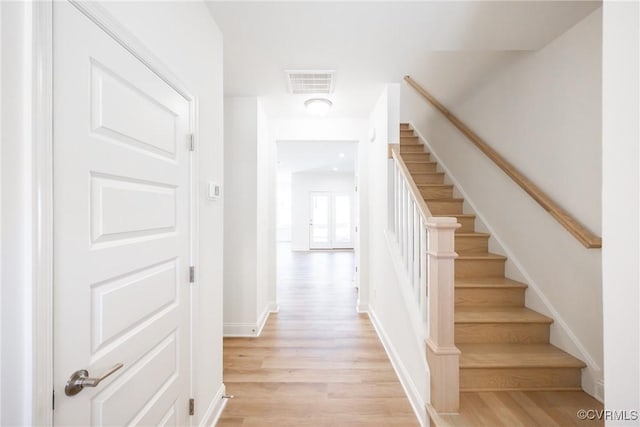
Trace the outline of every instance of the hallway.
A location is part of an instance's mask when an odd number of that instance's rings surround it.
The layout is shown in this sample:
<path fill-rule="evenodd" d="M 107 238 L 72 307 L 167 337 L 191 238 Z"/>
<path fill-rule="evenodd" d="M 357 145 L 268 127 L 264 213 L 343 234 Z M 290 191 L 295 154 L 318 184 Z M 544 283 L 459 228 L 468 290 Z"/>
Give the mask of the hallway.
<path fill-rule="evenodd" d="M 367 316 L 355 312 L 357 293 L 353 285 L 354 256 L 352 251 L 328 252 L 291 252 L 288 245 L 280 245 L 278 252 L 278 301 L 281 312 L 271 315 L 260 338 L 224 338 L 224 381 L 227 393 L 235 396 L 227 405 L 217 426 L 417 426 L 417 420 L 373 327 Z"/>

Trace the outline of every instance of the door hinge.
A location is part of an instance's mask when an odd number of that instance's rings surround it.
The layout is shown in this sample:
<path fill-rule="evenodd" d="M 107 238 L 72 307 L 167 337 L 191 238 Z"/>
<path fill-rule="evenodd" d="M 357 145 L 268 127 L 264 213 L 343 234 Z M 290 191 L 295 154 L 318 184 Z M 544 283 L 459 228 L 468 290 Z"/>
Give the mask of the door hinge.
<path fill-rule="evenodd" d="M 192 416 L 195 414 L 195 400 L 194 398 L 190 398 L 189 401 L 189 415 Z"/>
<path fill-rule="evenodd" d="M 355 266 L 355 272 L 358 272 L 358 266 Z"/>
<path fill-rule="evenodd" d="M 358 226 L 355 226 L 355 231 L 357 234 L 358 230 Z"/>
<path fill-rule="evenodd" d="M 55 410 L 55 390 L 53 390 L 52 393 L 52 410 Z"/>
<path fill-rule="evenodd" d="M 189 137 L 189 151 L 195 151 L 195 138 L 194 134 L 190 134 Z"/>
<path fill-rule="evenodd" d="M 358 190 L 358 186 L 356 184 L 355 188 L 355 192 L 359 191 Z"/>
<path fill-rule="evenodd" d="M 195 281 L 195 266 L 190 266 L 189 269 L 189 283 L 194 283 Z"/>

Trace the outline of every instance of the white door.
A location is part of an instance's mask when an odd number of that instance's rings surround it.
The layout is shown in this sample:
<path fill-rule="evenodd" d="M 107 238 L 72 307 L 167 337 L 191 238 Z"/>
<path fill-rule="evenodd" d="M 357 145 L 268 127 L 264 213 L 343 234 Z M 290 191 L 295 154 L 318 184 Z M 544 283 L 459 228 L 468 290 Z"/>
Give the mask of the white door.
<path fill-rule="evenodd" d="M 350 194 L 346 193 L 316 192 L 310 192 L 310 211 L 311 215 L 310 224 L 310 249 L 330 249 L 353 248 L 353 223 L 352 198 Z"/>
<path fill-rule="evenodd" d="M 109 426 L 138 425 L 188 425 L 190 321 L 189 263 L 191 254 L 190 223 L 190 154 L 188 147 L 190 103 L 106 33 L 68 2 L 54 2 L 54 368 L 55 400 L 54 423 L 58 425 Z M 86 370 L 91 378 L 99 377 L 121 362 L 122 367 L 95 387 L 86 387 L 74 396 L 65 395 L 65 384 L 75 371 Z"/>
<path fill-rule="evenodd" d="M 309 225 L 310 233 L 310 249 L 327 249 L 331 248 L 331 205 L 331 194 L 324 192 L 310 192 L 310 210 L 311 216 Z"/>

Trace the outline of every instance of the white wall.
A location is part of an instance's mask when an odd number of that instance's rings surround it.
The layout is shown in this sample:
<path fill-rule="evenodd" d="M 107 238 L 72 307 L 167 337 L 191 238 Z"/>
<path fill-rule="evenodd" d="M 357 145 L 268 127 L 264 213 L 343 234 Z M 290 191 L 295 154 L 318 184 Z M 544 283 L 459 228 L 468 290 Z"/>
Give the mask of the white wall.
<path fill-rule="evenodd" d="M 225 186 L 224 190 L 225 206 L 224 226 L 225 230 L 224 241 L 225 264 L 224 273 L 224 324 L 257 323 L 256 278 L 257 254 L 257 196 L 256 192 L 257 176 L 257 97 L 237 98 L 226 97 L 224 101 L 225 138 L 224 163 L 233 166 L 225 168 Z"/>
<path fill-rule="evenodd" d="M 604 367 L 605 371 L 605 409 L 615 411 L 640 411 L 640 320 L 638 307 L 640 307 L 640 264 L 639 208 L 640 178 L 639 140 L 640 90 L 640 8 L 637 2 L 623 2 L 605 1 L 603 19 L 603 130 L 602 136 L 603 192 L 602 216 L 603 222 L 603 254 Z M 638 418 L 626 422 L 608 419 L 606 426 L 638 425 Z"/>
<path fill-rule="evenodd" d="M 368 173 L 368 211 L 369 219 L 367 228 L 369 255 L 369 312 L 412 403 L 424 426 L 426 421 L 424 402 L 428 401 L 429 378 L 425 355 L 422 327 L 419 317 L 419 311 L 408 303 L 409 285 L 403 281 L 394 263 L 395 254 L 387 239 L 388 209 L 388 171 L 389 161 L 387 157 L 388 143 L 398 143 L 399 125 L 398 117 L 399 105 L 399 84 L 391 84 L 386 86 L 370 116 L 370 127 L 375 128 L 376 140 L 367 144 L 368 170 L 363 172 Z"/>
<path fill-rule="evenodd" d="M 277 174 L 276 190 L 277 208 L 277 220 L 276 218 L 277 238 L 277 242 L 291 242 L 292 226 L 292 219 L 291 215 L 292 205 L 291 182 L 291 173 L 278 171 Z"/>
<path fill-rule="evenodd" d="M 31 241 L 31 157 L 29 119 L 31 114 L 29 101 L 31 90 L 29 83 L 31 78 L 30 37 L 31 28 L 29 24 L 31 9 L 30 4 L 19 2 L 1 2 L 2 20 L 0 27 L 2 34 L 2 68 L 1 72 L 2 86 L 2 133 L 1 137 L 2 151 L 1 181 L 2 209 L 2 269 L 1 288 L 2 292 L 0 348 L 1 374 L 1 425 L 27 425 L 31 421 L 33 372 L 32 357 L 32 318 L 31 255 L 33 248 Z"/>
<path fill-rule="evenodd" d="M 292 118 L 277 118 L 269 120 L 270 133 L 273 140 L 278 141 L 329 141 L 333 140 L 338 141 L 360 141 L 366 138 L 366 132 L 368 128 L 368 124 L 366 119 L 352 118 L 312 118 L 308 119 Z"/>
<path fill-rule="evenodd" d="M 277 310 L 276 301 L 276 199 L 275 195 L 276 181 L 276 170 L 277 154 L 275 142 L 269 138 L 268 121 L 261 102 L 258 99 L 257 124 L 257 209 L 257 267 L 256 271 L 257 297 L 257 309 L 258 319 L 266 319 L 267 312 Z"/>
<path fill-rule="evenodd" d="M 352 198 L 352 214 L 355 203 L 355 178 L 353 173 L 347 173 L 300 172 L 292 174 L 291 179 L 292 191 L 292 238 L 291 249 L 302 251 L 309 250 L 310 240 L 310 232 L 309 222 L 311 218 L 310 203 L 310 192 L 321 191 L 340 193 L 348 193 Z M 352 236 L 355 241 L 354 226 L 352 219 Z"/>
<path fill-rule="evenodd" d="M 225 164 L 233 166 L 225 168 L 225 188 L 224 285 L 224 335 L 257 336 L 269 310 L 275 310 L 275 202 L 271 196 L 275 188 L 275 149 L 269 140 L 267 123 L 259 99 L 255 97 L 226 97 L 225 102 Z"/>
<path fill-rule="evenodd" d="M 200 227 L 198 284 L 194 289 L 193 369 L 195 373 L 192 392 L 198 403 L 194 423 L 211 423 L 222 391 L 222 262 L 222 202 L 211 202 L 202 197 L 206 180 L 222 181 L 222 37 L 205 4 L 197 2 L 103 2 L 104 8 L 136 37 L 181 80 L 188 90 L 198 97 L 200 117 L 198 132 L 199 179 L 201 192 L 199 209 Z M 3 183 L 12 182 L 11 186 L 2 188 L 2 246 L 3 250 L 2 341 L 2 425 L 31 425 L 33 404 L 31 395 L 32 371 L 32 294 L 30 267 L 31 247 L 30 126 L 29 105 L 31 82 L 30 5 L 26 3 L 6 3 L 2 2 L 2 83 L 3 105 L 10 101 L 13 108 L 2 110 Z"/>
<path fill-rule="evenodd" d="M 528 177 L 596 234 L 600 234 L 601 178 L 601 10 L 599 9 L 540 50 L 519 55 L 489 76 L 472 91 L 446 107 L 468 125 Z M 407 86 L 402 86 L 401 120 L 411 122 L 428 142 L 436 156 L 460 186 L 466 200 L 472 204 L 479 217 L 480 228 L 491 232 L 490 251 L 508 255 L 507 274 L 511 277 L 528 283 L 527 306 L 553 317 L 555 321 L 551 329 L 551 342 L 582 359 L 589 365 L 583 376 L 583 387 L 592 394 L 599 394 L 598 382 L 602 380 L 602 335 L 601 250 L 586 249 L 423 99 Z M 416 76 L 416 80 L 437 96 L 438 90 Z M 464 211 L 472 212 L 468 202 Z"/>

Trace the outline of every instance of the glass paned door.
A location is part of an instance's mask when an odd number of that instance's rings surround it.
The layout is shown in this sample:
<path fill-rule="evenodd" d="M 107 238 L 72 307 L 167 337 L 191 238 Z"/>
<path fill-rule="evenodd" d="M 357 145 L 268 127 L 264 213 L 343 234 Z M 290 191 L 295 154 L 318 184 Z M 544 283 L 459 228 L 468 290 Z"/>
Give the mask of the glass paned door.
<path fill-rule="evenodd" d="M 343 193 L 317 192 L 310 192 L 310 212 L 311 216 L 309 224 L 310 236 L 310 249 L 353 248 L 353 225 L 352 198 L 349 194 Z"/>
<path fill-rule="evenodd" d="M 322 192 L 312 192 L 310 199 L 310 209 L 311 213 L 310 226 L 310 249 L 326 249 L 331 248 L 330 223 L 331 209 L 331 194 Z"/>
<path fill-rule="evenodd" d="M 352 220 L 351 197 L 347 194 L 335 194 L 333 197 L 333 215 L 334 223 L 333 248 L 352 248 Z"/>

